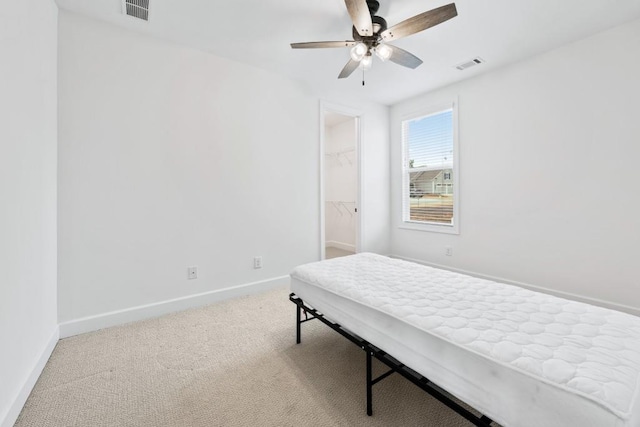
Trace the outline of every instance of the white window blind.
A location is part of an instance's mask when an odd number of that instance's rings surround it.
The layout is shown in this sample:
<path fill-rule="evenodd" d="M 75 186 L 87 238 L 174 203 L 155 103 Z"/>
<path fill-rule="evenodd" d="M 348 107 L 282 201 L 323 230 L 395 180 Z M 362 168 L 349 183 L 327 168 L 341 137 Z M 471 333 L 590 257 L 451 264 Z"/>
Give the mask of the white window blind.
<path fill-rule="evenodd" d="M 420 223 L 444 226 L 453 226 L 454 222 L 456 181 L 455 161 L 454 124 L 454 111 L 453 106 L 430 114 L 402 121 L 403 165 L 403 222 Z"/>

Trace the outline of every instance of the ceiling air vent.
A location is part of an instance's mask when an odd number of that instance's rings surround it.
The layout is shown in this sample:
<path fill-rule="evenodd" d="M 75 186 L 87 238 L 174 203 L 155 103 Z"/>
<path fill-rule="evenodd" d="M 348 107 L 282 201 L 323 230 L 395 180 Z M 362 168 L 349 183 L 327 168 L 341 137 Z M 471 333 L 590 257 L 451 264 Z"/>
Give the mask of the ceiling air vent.
<path fill-rule="evenodd" d="M 461 64 L 455 67 L 459 70 L 464 70 L 475 66 L 481 64 L 485 62 L 482 58 L 478 57 L 475 58 L 462 64 Z"/>
<path fill-rule="evenodd" d="M 149 0 L 123 0 L 123 9 L 126 14 L 135 18 L 141 19 L 147 21 L 149 20 Z"/>

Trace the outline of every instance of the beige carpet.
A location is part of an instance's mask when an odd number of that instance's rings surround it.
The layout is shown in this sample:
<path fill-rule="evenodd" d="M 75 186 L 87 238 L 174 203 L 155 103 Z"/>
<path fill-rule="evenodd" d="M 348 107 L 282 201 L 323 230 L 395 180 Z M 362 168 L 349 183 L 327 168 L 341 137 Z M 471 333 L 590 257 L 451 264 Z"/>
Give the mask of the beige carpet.
<path fill-rule="evenodd" d="M 365 415 L 364 352 L 318 321 L 303 324 L 303 344 L 295 345 L 295 306 L 289 301 L 286 288 L 270 292 L 61 340 L 58 344 L 16 423 L 16 427 L 79 426 L 341 426 L 429 426 L 446 427 L 469 426 L 468 422 L 398 375 L 393 375 L 374 386 L 374 416 Z M 376 374 L 384 372 L 384 368 L 375 361 Z"/>

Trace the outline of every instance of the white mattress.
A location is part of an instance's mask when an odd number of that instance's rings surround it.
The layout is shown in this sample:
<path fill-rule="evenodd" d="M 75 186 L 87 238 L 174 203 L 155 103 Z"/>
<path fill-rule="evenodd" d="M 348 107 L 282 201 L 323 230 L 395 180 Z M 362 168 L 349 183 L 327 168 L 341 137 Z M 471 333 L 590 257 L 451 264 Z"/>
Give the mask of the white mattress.
<path fill-rule="evenodd" d="M 332 320 L 375 345 L 504 426 L 513 427 L 527 426 L 640 427 L 640 318 L 620 312 L 560 298 L 508 285 L 368 253 L 356 255 L 298 266 L 292 273 L 291 290 L 298 296 Z"/>

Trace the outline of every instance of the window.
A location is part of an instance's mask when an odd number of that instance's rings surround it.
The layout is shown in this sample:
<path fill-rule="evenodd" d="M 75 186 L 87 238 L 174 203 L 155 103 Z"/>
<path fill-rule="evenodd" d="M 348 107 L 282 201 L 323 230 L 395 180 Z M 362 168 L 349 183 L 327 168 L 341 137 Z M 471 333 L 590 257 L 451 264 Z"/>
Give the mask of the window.
<path fill-rule="evenodd" d="M 449 106 L 431 110 L 418 116 L 414 116 L 402 121 L 403 169 L 403 206 L 402 213 L 403 225 L 424 230 L 457 233 L 458 206 L 457 197 L 457 155 L 456 109 L 451 103 Z"/>

